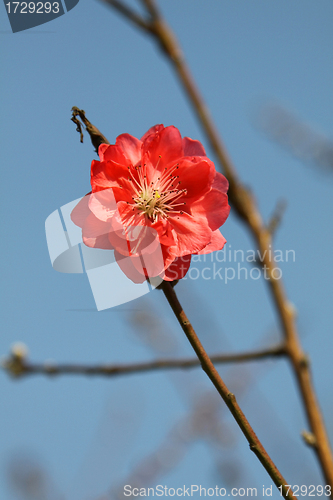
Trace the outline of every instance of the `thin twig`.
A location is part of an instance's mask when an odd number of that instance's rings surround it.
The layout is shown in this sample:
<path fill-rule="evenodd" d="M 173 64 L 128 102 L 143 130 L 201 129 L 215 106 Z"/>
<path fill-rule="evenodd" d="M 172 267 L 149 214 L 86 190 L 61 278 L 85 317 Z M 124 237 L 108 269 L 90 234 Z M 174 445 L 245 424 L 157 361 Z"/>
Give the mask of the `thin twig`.
<path fill-rule="evenodd" d="M 274 262 L 272 263 L 269 256 L 272 249 L 272 238 L 270 232 L 263 222 L 252 193 L 240 183 L 234 166 L 231 161 L 221 140 L 202 97 L 194 81 L 175 36 L 160 14 L 155 0 L 141 0 L 147 9 L 148 14 L 152 17 L 152 8 L 154 13 L 151 23 L 151 29 L 147 32 L 153 35 L 172 65 L 187 95 L 213 149 L 229 182 L 229 196 L 230 202 L 237 213 L 247 226 L 256 242 L 261 253 L 264 257 L 263 262 L 267 269 L 268 283 L 272 297 L 286 342 L 288 355 L 296 377 L 310 428 L 315 440 L 316 446 L 312 447 L 316 453 L 322 469 L 326 484 L 331 486 L 333 491 L 333 457 L 324 422 L 314 389 L 308 360 L 300 344 L 295 321 L 294 309 L 289 303 L 281 280 L 276 279 L 274 275 Z"/>
<path fill-rule="evenodd" d="M 96 152 L 98 152 L 98 148 L 100 144 L 110 144 L 109 142 L 101 132 L 87 119 L 85 115 L 85 111 L 78 108 L 75 105 L 72 109 L 72 116 L 71 121 L 73 121 L 77 126 L 76 130 L 80 133 L 80 142 L 83 143 L 83 138 L 82 125 L 80 121 L 81 120 L 86 129 L 90 136 L 92 144 L 95 148 Z M 79 121 L 78 116 L 80 119 Z"/>
<path fill-rule="evenodd" d="M 29 362 L 25 357 L 18 356 L 12 353 L 10 357 L 4 360 L 2 364 L 4 369 L 11 375 L 15 377 L 30 375 L 82 375 L 112 376 L 173 369 L 185 369 L 196 368 L 201 364 L 197 357 L 184 359 L 163 359 L 146 362 L 116 365 L 112 364 L 91 366 L 75 364 L 58 364 L 51 362 L 46 362 L 42 364 Z M 277 346 L 265 350 L 240 353 L 221 354 L 211 356 L 211 360 L 217 364 L 247 362 L 276 357 L 281 357 L 286 354 L 284 346 Z"/>
<path fill-rule="evenodd" d="M 277 202 L 276 206 L 267 226 L 267 228 L 273 238 L 282 221 L 283 216 L 285 211 L 287 207 L 287 204 L 286 200 L 282 199 Z"/>
<path fill-rule="evenodd" d="M 199 359 L 203 369 L 207 374 L 229 409 L 250 445 L 250 449 L 254 452 L 278 488 L 282 486 L 282 488 L 285 498 L 296 499 L 291 490 L 287 491 L 286 485 L 288 484 L 275 465 L 259 440 L 242 411 L 237 402 L 234 394 L 229 391 L 203 347 L 198 337 L 179 302 L 174 289 L 169 282 L 164 281 L 162 289 L 178 321 Z"/>
<path fill-rule="evenodd" d="M 263 107 L 258 117 L 257 122 L 259 126 L 268 136 L 272 140 L 276 142 L 294 156 L 302 161 L 312 165 L 316 168 L 321 168 L 323 172 L 331 174 L 333 171 L 333 143 L 332 139 L 317 131 L 297 117 L 289 110 L 277 103 L 272 103 Z"/>
<path fill-rule="evenodd" d="M 149 22 L 147 22 L 138 14 L 132 10 L 127 6 L 123 3 L 117 0 L 100 0 L 112 7 L 132 23 L 148 32 L 151 30 Z"/>
<path fill-rule="evenodd" d="M 148 0 L 140 0 L 143 5 L 146 9 L 149 14 L 150 14 L 152 20 L 154 20 L 159 17 L 159 13 L 156 5 L 154 1 Z"/>

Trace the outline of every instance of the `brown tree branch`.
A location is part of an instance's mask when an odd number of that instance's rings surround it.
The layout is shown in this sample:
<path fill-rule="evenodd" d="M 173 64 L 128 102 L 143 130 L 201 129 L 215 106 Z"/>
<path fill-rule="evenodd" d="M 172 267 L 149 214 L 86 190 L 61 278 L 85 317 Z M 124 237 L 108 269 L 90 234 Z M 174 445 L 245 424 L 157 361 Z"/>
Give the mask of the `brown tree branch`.
<path fill-rule="evenodd" d="M 267 228 L 273 238 L 282 221 L 283 216 L 285 211 L 287 207 L 287 203 L 286 200 L 282 199 L 277 202 L 276 206 L 272 215 L 268 223 Z"/>
<path fill-rule="evenodd" d="M 147 22 L 142 17 L 132 10 L 122 2 L 117 0 L 100 0 L 102 1 L 115 9 L 119 13 L 132 23 L 149 33 L 151 29 L 149 21 Z"/>
<path fill-rule="evenodd" d="M 162 289 L 178 321 L 200 361 L 202 368 L 206 373 L 212 382 L 226 404 L 250 445 L 250 449 L 254 452 L 278 488 L 282 486 L 283 493 L 285 498 L 296 499 L 291 490 L 287 491 L 285 487 L 287 483 L 267 453 L 242 411 L 237 402 L 234 394 L 229 391 L 203 347 L 184 311 L 179 302 L 174 289 L 169 282 L 164 281 Z"/>
<path fill-rule="evenodd" d="M 264 255 L 263 264 L 267 267 L 268 284 L 286 342 L 288 356 L 297 380 L 309 426 L 315 439 L 314 449 L 321 465 L 326 484 L 330 485 L 333 491 L 333 458 L 328 437 L 323 419 L 313 386 L 308 359 L 303 351 L 299 341 L 294 314 L 294 309 L 288 301 L 282 282 L 274 277 L 274 266 L 269 257 L 269 249 L 272 249 L 272 236 L 269 230 L 265 225 L 257 208 L 255 200 L 251 192 L 240 183 L 234 166 L 231 161 L 221 140 L 202 97 L 194 81 L 174 34 L 161 15 L 156 4 L 155 0 L 141 0 L 146 7 L 147 12 L 151 19 L 149 33 L 153 36 L 172 65 L 200 123 L 221 165 L 222 169 L 229 181 L 229 199 L 234 209 L 249 229 L 262 255 Z"/>
<path fill-rule="evenodd" d="M 75 105 L 72 109 L 72 116 L 71 121 L 73 121 L 77 126 L 76 130 L 80 133 L 80 141 L 82 144 L 83 140 L 82 124 L 84 125 L 91 138 L 91 141 L 97 153 L 98 153 L 98 148 L 100 144 L 110 144 L 109 142 L 101 132 L 87 119 L 85 115 L 85 111 L 78 108 Z"/>
<path fill-rule="evenodd" d="M 316 168 L 321 168 L 323 172 L 330 174 L 333 172 L 333 141 L 327 136 L 317 131 L 311 126 L 297 117 L 289 110 L 277 103 L 272 103 L 263 106 L 257 118 L 257 124 L 268 136 L 272 140 L 284 148 L 295 157 L 306 163 L 311 164 Z"/>
<path fill-rule="evenodd" d="M 77 364 L 58 364 L 51 362 L 42 364 L 29 362 L 25 356 L 12 352 L 11 355 L 2 362 L 2 366 L 11 376 L 18 377 L 29 375 L 35 375 L 39 374 L 44 375 L 83 375 L 112 376 L 173 369 L 185 369 L 196 368 L 201 364 L 197 357 L 184 359 L 163 359 L 146 362 L 116 365 L 112 364 L 90 366 Z M 221 354 L 211 356 L 211 360 L 217 364 L 235 363 L 244 362 L 256 361 L 264 359 L 281 357 L 286 354 L 284 346 L 277 346 L 265 350 L 240 353 Z"/>

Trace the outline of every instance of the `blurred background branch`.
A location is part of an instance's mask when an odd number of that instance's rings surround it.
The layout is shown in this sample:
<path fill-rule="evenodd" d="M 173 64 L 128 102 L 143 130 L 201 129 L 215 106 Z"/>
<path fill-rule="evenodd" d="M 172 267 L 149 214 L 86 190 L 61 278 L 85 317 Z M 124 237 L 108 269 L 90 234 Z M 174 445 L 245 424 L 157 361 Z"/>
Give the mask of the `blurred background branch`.
<path fill-rule="evenodd" d="M 117 365 L 113 364 L 107 365 L 92 365 L 94 366 L 67 363 L 69 364 L 59 364 L 49 361 L 42 364 L 30 362 L 15 346 L 9 357 L 2 360 L 2 368 L 10 375 L 14 377 L 20 377 L 30 375 L 47 375 L 51 376 L 60 375 L 83 375 L 112 376 L 128 374 L 134 374 L 162 370 L 187 369 L 199 367 L 201 364 L 197 357 L 184 359 L 162 359 L 146 362 Z M 281 357 L 287 354 L 283 345 L 267 349 L 250 352 L 238 353 L 220 354 L 212 355 L 210 358 L 215 364 L 238 363 Z"/>
<path fill-rule="evenodd" d="M 256 121 L 260 129 L 272 140 L 301 161 L 320 169 L 327 174 L 333 174 L 333 140 L 321 133 L 315 130 L 312 125 L 306 123 L 285 107 L 277 103 L 271 103 L 262 107 Z"/>

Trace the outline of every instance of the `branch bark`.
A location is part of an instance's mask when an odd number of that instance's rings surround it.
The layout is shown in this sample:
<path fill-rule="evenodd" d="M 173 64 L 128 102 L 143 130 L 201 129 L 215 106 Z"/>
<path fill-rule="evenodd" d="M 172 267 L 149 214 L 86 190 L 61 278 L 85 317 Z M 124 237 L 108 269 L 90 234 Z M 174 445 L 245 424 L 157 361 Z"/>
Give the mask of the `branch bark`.
<path fill-rule="evenodd" d="M 2 364 L 4 369 L 11 375 L 15 377 L 19 377 L 29 375 L 45 375 L 49 376 L 64 375 L 111 376 L 174 369 L 186 369 L 195 368 L 201 365 L 200 361 L 197 357 L 184 359 L 163 359 L 146 362 L 116 365 L 112 364 L 100 365 L 84 365 L 68 363 L 69 364 L 45 363 L 31 363 L 23 356 L 18 356 L 12 353 L 10 357 L 4 360 Z M 211 356 L 211 360 L 217 364 L 251 362 L 265 359 L 283 357 L 286 353 L 284 346 L 277 346 L 269 349 L 240 353 L 221 354 Z"/>
<path fill-rule="evenodd" d="M 82 124 L 83 124 L 90 136 L 92 144 L 95 148 L 96 153 L 98 153 L 98 148 L 100 144 L 110 144 L 109 142 L 101 132 L 87 119 L 85 115 L 85 111 L 78 108 L 75 105 L 72 109 L 72 116 L 71 121 L 73 121 L 77 126 L 76 130 L 80 133 L 80 142 L 83 143 L 83 137 Z"/>
<path fill-rule="evenodd" d="M 275 465 L 261 443 L 238 404 L 235 395 L 229 391 L 202 345 L 197 335 L 180 304 L 177 297 L 174 289 L 169 282 L 163 281 L 162 289 L 178 321 L 200 361 L 202 368 L 210 379 L 226 404 L 250 445 L 250 449 L 255 453 L 257 457 L 272 479 L 277 487 L 281 487 L 285 498 L 296 499 L 291 490 L 289 490 L 284 486 L 288 484 Z"/>

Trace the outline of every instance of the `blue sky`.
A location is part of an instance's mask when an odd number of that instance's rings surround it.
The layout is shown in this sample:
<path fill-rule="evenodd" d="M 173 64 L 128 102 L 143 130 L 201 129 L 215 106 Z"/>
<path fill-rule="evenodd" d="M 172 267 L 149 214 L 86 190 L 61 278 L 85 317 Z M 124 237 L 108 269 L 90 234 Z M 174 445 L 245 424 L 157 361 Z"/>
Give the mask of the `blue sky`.
<path fill-rule="evenodd" d="M 2 115 L 1 156 L 3 190 L 1 198 L 2 258 L 2 326 L 0 353 L 5 356 L 13 342 L 22 341 L 29 347 L 31 360 L 87 363 L 143 361 L 161 356 L 189 356 L 193 355 L 161 293 L 156 291 L 120 307 L 97 313 L 86 275 L 57 273 L 51 266 L 46 245 L 44 223 L 51 212 L 89 192 L 89 165 L 96 156 L 86 134 L 83 146 L 70 118 L 71 106 L 79 106 L 112 143 L 124 131 L 139 138 L 153 124 L 176 125 L 184 136 L 201 140 L 214 161 L 205 138 L 170 67 L 152 42 L 100 2 L 83 0 L 67 14 L 47 24 L 12 35 L 4 7 L 0 11 Z M 295 261 L 280 264 L 288 296 L 297 309 L 299 330 L 303 346 L 311 356 L 314 381 L 330 435 L 333 440 L 332 338 L 333 324 L 331 309 L 333 287 L 332 254 L 333 175 L 301 162 L 267 138 L 256 125 L 255 115 L 266 102 L 277 101 L 326 137 L 333 137 L 332 110 L 332 26 L 333 6 L 330 0 L 263 1 L 161 0 L 161 7 L 181 43 L 187 59 L 242 180 L 253 190 L 264 218 L 268 220 L 280 198 L 287 200 L 287 209 L 275 240 L 276 249 L 295 251 Z M 187 372 L 159 373 L 105 380 L 80 377 L 10 379 L 2 372 L 0 378 L 2 396 L 0 462 L 0 497 L 4 500 L 16 498 L 8 479 L 8 466 L 16 456 L 30 456 L 43 467 L 55 488 L 51 498 L 97 499 L 112 488 L 123 485 L 136 466 L 165 442 L 166 437 L 180 422 L 187 421 L 195 400 L 212 388 L 202 372 L 195 370 Z M 295 484 L 322 484 L 315 458 L 302 442 L 299 434 L 306 426 L 291 371 L 284 361 L 220 368 L 231 389 L 235 391 L 246 414 L 284 475 Z M 186 279 L 177 286 L 179 298 L 209 352 L 254 349 L 279 341 L 278 323 L 263 280 L 205 280 Z M 192 441 L 176 465 L 152 481 L 172 487 L 184 484 L 221 485 L 244 487 L 268 485 L 272 483 L 221 404 L 217 411 L 232 442 L 216 449 L 201 437 Z M 247 232 L 233 213 L 222 229 L 229 249 L 254 249 Z M 233 480 L 225 464 L 234 464 L 241 477 Z"/>

